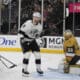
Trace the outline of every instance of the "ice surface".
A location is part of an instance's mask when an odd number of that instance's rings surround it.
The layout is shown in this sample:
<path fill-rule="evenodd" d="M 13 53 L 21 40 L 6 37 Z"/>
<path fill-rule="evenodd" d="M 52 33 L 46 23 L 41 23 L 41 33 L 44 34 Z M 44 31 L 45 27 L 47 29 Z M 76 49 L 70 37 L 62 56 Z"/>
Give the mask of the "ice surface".
<path fill-rule="evenodd" d="M 70 79 L 75 80 L 79 80 L 80 78 L 80 77 L 76 75 L 67 74 L 63 74 L 56 72 L 50 71 L 49 72 L 48 67 L 55 68 L 57 68 L 60 61 L 64 56 L 65 55 L 59 54 L 47 54 L 45 53 L 46 54 L 41 54 L 42 56 L 42 69 L 44 70 L 44 74 L 45 75 L 41 76 L 36 73 L 36 67 L 34 61 L 35 57 L 34 59 L 33 53 L 30 59 L 30 63 L 28 69 L 29 70 L 31 74 L 30 73 L 30 77 L 22 77 L 22 72 L 21 74 L 22 66 L 22 61 L 23 55 L 20 53 L 7 52 L 9 53 L 4 52 L 0 52 L 0 56 L 1 55 L 5 57 L 18 65 L 18 66 L 12 69 L 7 69 L 0 61 L 0 80 L 72 80 Z"/>

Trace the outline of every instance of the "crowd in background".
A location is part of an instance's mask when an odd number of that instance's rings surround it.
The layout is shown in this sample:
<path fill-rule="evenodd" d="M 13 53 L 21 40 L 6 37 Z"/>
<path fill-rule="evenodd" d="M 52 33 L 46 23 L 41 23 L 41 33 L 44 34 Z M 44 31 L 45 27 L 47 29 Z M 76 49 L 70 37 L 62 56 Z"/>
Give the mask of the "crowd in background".
<path fill-rule="evenodd" d="M 48 36 L 59 36 L 63 34 L 63 6 L 64 0 L 43 0 L 44 1 L 43 4 L 43 30 L 45 30 L 45 35 Z M 18 13 L 19 9 L 18 8 L 19 4 L 19 0 L 11 0 L 11 8 L 10 7 L 10 2 L 8 5 L 4 5 L 3 3 L 4 8 L 3 6 L 2 11 L 2 19 L 1 17 L 2 21 L 2 24 L 0 28 L 0 34 L 17 34 L 18 32 L 18 15 L 19 17 Z M 21 25 L 27 20 L 32 18 L 32 13 L 36 11 L 40 11 L 38 12 L 42 13 L 42 0 L 25 0 L 21 0 L 21 22 L 20 26 Z M 10 8 L 11 10 L 11 19 L 9 23 L 9 21 L 10 17 L 9 19 L 9 14 Z M 74 0 L 66 0 L 66 4 L 68 4 L 68 2 L 72 2 Z M 70 23 L 69 25 L 73 23 L 67 22 Z M 69 21 L 68 18 L 67 20 Z M 69 27 L 67 24 L 66 25 Z"/>
<path fill-rule="evenodd" d="M 63 1 L 61 0 L 44 0 L 43 5 L 43 28 L 45 31 L 45 35 L 47 36 L 48 35 L 52 36 L 61 35 L 62 33 L 63 25 L 62 27 L 63 21 L 62 23 L 63 15 Z M 43 0 L 33 0 L 32 4 L 30 0 L 26 1 L 28 0 L 23 0 L 22 6 L 22 10 L 21 23 L 22 21 L 21 25 L 25 20 L 30 19 L 32 18 L 32 14 L 34 11 L 38 11 L 42 13 L 41 10 L 41 5 L 42 7 L 41 3 L 43 3 L 41 1 Z"/>
<path fill-rule="evenodd" d="M 63 4 L 62 0 L 44 0 L 44 6 L 43 13 L 43 17 L 44 29 L 48 29 L 48 28 L 51 30 L 46 31 L 46 35 L 56 36 L 57 35 L 61 35 L 62 34 L 63 24 L 62 26 L 63 21 L 62 23 L 63 17 Z"/>
<path fill-rule="evenodd" d="M 33 12 L 38 11 L 41 13 L 41 2 L 42 4 L 41 0 L 22 0 L 21 11 L 21 24 L 25 22 L 27 20 L 32 18 L 32 16 Z"/>
<path fill-rule="evenodd" d="M 63 19 L 63 5 L 62 0 L 44 0 L 43 11 L 43 28 L 45 31 L 45 35 L 56 35 L 63 34 L 61 33 L 62 31 L 62 22 L 59 21 Z M 2 18 L 2 23 L 1 27 L 0 34 L 17 34 L 18 30 L 18 8 L 19 4 L 18 0 L 12 0 L 11 3 L 11 7 L 10 9 L 10 4 L 6 5 L 2 4 L 4 5 L 4 8 L 2 10 L 2 16 L 1 20 Z M 27 20 L 32 18 L 32 13 L 35 11 L 39 11 L 41 14 L 42 12 L 41 13 L 42 9 L 41 11 L 42 5 L 42 0 L 22 0 L 21 5 L 21 25 Z M 11 8 L 11 19 L 9 23 L 9 14 Z"/>
<path fill-rule="evenodd" d="M 11 0 L 11 2 L 9 2 L 8 4 L 5 3 L 5 4 L 2 2 L 2 5 L 3 6 L 1 10 L 1 23 L 2 23 L 0 27 L 0 34 L 17 34 L 18 31 L 18 0 Z M 3 1 L 3 0 L 2 0 Z"/>

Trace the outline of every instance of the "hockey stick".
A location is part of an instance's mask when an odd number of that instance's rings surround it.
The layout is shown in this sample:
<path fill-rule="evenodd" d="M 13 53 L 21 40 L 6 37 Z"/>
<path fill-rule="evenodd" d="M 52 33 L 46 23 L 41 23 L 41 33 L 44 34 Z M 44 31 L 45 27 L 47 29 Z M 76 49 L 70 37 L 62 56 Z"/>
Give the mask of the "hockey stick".
<path fill-rule="evenodd" d="M 1 61 L 5 66 L 6 68 L 10 69 L 15 67 L 17 65 L 13 65 L 9 67 L 2 59 Z"/>
<path fill-rule="evenodd" d="M 4 64 L 6 68 L 10 69 L 15 67 L 18 66 L 6 58 L 0 55 L 0 59 L 3 64 Z M 10 67 L 2 60 L 3 59 L 10 63 L 11 64 L 12 64 Z M 1 58 L 2 58 L 2 59 L 1 60 Z"/>
<path fill-rule="evenodd" d="M 56 72 L 60 72 L 58 71 L 60 70 L 52 68 L 48 68 L 48 70 Z"/>
<path fill-rule="evenodd" d="M 53 72 L 56 72 L 61 74 L 65 74 L 75 76 L 73 75 L 77 76 L 75 75 L 80 76 L 80 73 L 79 75 L 77 74 L 68 73 L 68 74 L 61 71 L 58 70 L 60 69 L 49 68 L 47 69 Z"/>

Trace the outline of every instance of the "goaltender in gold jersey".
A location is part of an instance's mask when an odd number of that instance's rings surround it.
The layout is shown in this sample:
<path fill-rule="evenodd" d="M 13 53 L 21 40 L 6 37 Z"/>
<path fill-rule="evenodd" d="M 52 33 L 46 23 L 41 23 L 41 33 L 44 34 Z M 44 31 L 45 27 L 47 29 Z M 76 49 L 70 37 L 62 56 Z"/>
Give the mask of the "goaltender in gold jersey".
<path fill-rule="evenodd" d="M 71 65 L 75 65 L 80 59 L 79 45 L 78 44 L 76 39 L 72 33 L 71 30 L 66 30 L 64 33 L 64 40 L 63 47 L 64 45 L 63 49 L 64 47 L 64 51 L 66 59 L 65 59 L 68 65 L 68 67 L 65 66 L 68 70 L 64 69 L 66 70 L 64 71 L 68 73 L 69 72 L 69 66 Z"/>

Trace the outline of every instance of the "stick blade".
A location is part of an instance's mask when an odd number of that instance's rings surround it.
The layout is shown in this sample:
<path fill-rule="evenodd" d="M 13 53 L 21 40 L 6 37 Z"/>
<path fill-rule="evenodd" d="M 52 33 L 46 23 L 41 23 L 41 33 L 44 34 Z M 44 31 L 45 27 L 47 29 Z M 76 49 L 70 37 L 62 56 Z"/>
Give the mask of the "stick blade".
<path fill-rule="evenodd" d="M 18 65 L 13 64 L 15 65 L 10 66 L 10 69 L 16 67 Z"/>

